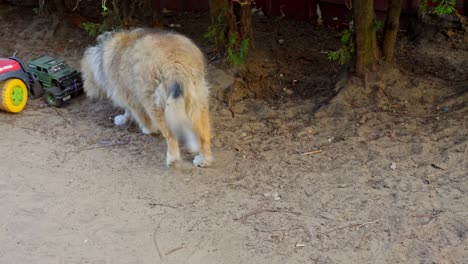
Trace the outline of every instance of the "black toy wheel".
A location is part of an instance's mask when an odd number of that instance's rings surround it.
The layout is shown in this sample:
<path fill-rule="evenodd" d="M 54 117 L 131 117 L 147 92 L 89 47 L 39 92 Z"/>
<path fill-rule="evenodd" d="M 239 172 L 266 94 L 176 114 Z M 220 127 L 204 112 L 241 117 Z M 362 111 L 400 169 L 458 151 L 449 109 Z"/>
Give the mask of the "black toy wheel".
<path fill-rule="evenodd" d="M 31 99 L 35 99 L 40 97 L 43 96 L 44 92 L 44 90 L 41 83 L 37 81 L 34 81 L 30 88 L 29 93 L 29 98 Z"/>
<path fill-rule="evenodd" d="M 63 101 L 60 99 L 56 98 L 56 97 L 52 90 L 51 92 L 52 89 L 50 89 L 46 91 L 45 92 L 43 96 L 43 97 L 47 104 L 48 104 L 55 107 L 59 107 L 62 105 Z"/>

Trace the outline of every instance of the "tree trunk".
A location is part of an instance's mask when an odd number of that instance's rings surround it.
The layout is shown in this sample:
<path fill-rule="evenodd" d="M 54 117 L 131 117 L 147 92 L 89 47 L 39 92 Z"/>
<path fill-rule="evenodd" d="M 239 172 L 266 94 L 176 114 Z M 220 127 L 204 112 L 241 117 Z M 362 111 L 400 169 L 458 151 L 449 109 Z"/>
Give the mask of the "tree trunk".
<path fill-rule="evenodd" d="M 48 16 L 52 14 L 57 15 L 60 17 L 64 16 L 64 15 L 67 10 L 66 11 L 66 6 L 64 0 L 38 0 L 38 15 L 44 16 Z"/>
<path fill-rule="evenodd" d="M 146 0 L 148 1 L 148 5 L 151 10 L 151 26 L 154 27 L 159 27 L 160 25 L 158 18 L 158 15 L 156 5 L 156 1 L 152 0 Z"/>
<path fill-rule="evenodd" d="M 66 10 L 66 9 L 65 5 L 64 0 L 54 0 L 53 2 L 56 10 L 59 16 L 63 16 L 65 14 Z"/>
<path fill-rule="evenodd" d="M 45 0 L 38 0 L 38 15 L 43 16 L 47 16 L 51 14 L 51 7 L 49 2 Z"/>
<path fill-rule="evenodd" d="M 237 29 L 239 36 L 239 40 L 245 39 L 249 39 L 250 47 L 254 47 L 253 36 L 253 32 L 251 14 L 252 14 L 251 7 L 251 0 L 232 0 L 233 5 L 232 10 L 236 18 L 235 25 L 237 25 Z"/>
<path fill-rule="evenodd" d="M 219 24 L 229 25 L 228 19 L 229 4 L 228 0 L 209 0 L 209 4 L 211 21 L 212 25 Z M 225 31 L 215 35 L 214 38 L 215 45 L 218 50 L 224 50 L 227 43 L 227 37 L 229 29 L 227 27 Z"/>
<path fill-rule="evenodd" d="M 395 44 L 397 39 L 397 35 L 399 26 L 399 22 L 401 10 L 401 4 L 402 0 L 391 0 L 390 5 L 388 12 L 385 26 L 385 30 L 383 44 L 383 55 L 387 63 L 394 63 L 394 54 Z"/>
<path fill-rule="evenodd" d="M 373 0 L 354 0 L 354 13 L 356 36 L 356 74 L 362 76 L 368 70 L 372 70 L 378 58 L 377 42 L 376 31 L 374 7 Z"/>
<path fill-rule="evenodd" d="M 251 0 L 209 0 L 211 21 L 213 25 L 220 24 L 226 25 L 224 32 L 218 32 L 214 38 L 216 47 L 220 50 L 224 50 L 229 41 L 229 38 L 236 34 L 239 42 L 245 39 L 249 40 L 250 47 L 253 47 L 253 31 L 251 19 Z"/>

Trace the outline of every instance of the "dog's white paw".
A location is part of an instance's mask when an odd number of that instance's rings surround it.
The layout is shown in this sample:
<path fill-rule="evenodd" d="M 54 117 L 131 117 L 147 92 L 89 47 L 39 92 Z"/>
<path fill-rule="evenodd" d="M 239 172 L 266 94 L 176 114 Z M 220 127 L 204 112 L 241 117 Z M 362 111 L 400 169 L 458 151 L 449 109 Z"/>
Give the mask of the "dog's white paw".
<path fill-rule="evenodd" d="M 198 155 L 194 157 L 193 163 L 194 165 L 200 167 L 206 167 L 210 166 L 212 162 L 212 158 L 206 158 L 202 155 Z"/>
<path fill-rule="evenodd" d="M 152 134 L 151 133 L 151 132 L 148 128 L 144 127 L 141 127 L 141 132 L 146 135 Z"/>
<path fill-rule="evenodd" d="M 118 126 L 121 126 L 126 124 L 128 120 L 128 115 L 122 114 L 124 115 L 118 115 L 114 117 L 114 124 Z"/>
<path fill-rule="evenodd" d="M 178 161 L 180 161 L 180 153 L 176 153 L 175 155 L 171 155 L 168 151 L 166 157 L 166 166 L 169 167 Z"/>

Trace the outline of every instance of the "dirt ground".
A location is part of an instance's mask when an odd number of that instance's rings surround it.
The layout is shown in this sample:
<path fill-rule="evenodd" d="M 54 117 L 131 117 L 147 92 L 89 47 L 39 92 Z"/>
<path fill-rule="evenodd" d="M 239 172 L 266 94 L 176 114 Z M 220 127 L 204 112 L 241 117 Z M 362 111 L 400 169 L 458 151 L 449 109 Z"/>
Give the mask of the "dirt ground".
<path fill-rule="evenodd" d="M 442 42 L 422 41 L 414 44 L 401 40 L 398 50 L 399 69 L 386 69 L 379 77 L 369 77 L 365 82 L 350 78 L 345 89 L 328 105 L 318 107 L 340 78 L 338 67 L 327 62 L 325 52 L 339 46 L 338 33 L 296 22 L 261 19 L 257 21 L 257 42 L 266 57 L 257 56 L 257 67 L 266 71 L 265 80 L 258 81 L 258 86 L 271 91 L 270 96 L 242 96 L 241 88 L 235 91 L 234 118 L 227 106 L 226 91 L 234 79 L 222 60 L 210 62 L 209 73 L 212 86 L 212 114 L 215 165 L 206 169 L 192 167 L 189 154 L 175 169 L 164 167 L 165 144 L 161 138 L 141 134 L 135 126 L 114 127 L 112 117 L 123 112 L 107 102 L 92 102 L 81 95 L 62 108 L 50 108 L 39 99 L 30 101 L 24 111 L 18 114 L 0 113 L 0 263 L 248 263 L 465 263 L 468 258 L 468 173 L 467 109 L 468 50 Z M 83 32 L 71 26 L 56 26 L 53 20 L 35 17 L 31 12 L 0 5 L 0 57 L 6 57 L 18 51 L 18 57 L 28 60 L 43 54 L 57 55 L 76 67 L 85 47 L 94 41 Z M 201 35 L 208 22 L 206 17 L 185 15 L 167 20 L 183 20 L 181 31 L 194 38 L 211 59 L 214 53 Z M 278 45 L 278 38 L 284 39 L 284 44 Z"/>

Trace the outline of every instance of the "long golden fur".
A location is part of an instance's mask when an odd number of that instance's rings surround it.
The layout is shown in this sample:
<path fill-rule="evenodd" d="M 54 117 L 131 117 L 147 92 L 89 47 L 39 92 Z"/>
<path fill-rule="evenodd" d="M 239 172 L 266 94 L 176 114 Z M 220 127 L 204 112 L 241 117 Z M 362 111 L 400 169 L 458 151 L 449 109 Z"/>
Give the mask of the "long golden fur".
<path fill-rule="evenodd" d="M 192 162 L 197 166 L 209 166 L 212 161 L 210 138 L 209 109 L 209 90 L 205 75 L 205 62 L 203 54 L 191 40 L 177 33 L 138 29 L 129 31 L 107 32 L 97 38 L 97 45 L 87 49 L 81 62 L 81 68 L 84 81 L 84 90 L 89 97 L 99 99 L 108 98 L 117 106 L 126 110 L 125 115 L 117 116 L 114 120 L 116 124 L 123 124 L 129 116 L 133 117 L 140 126 L 144 132 L 156 133 L 159 129 L 167 141 L 167 155 L 166 162 L 168 166 L 180 159 L 179 140 L 184 141 L 190 150 L 200 152 Z"/>

